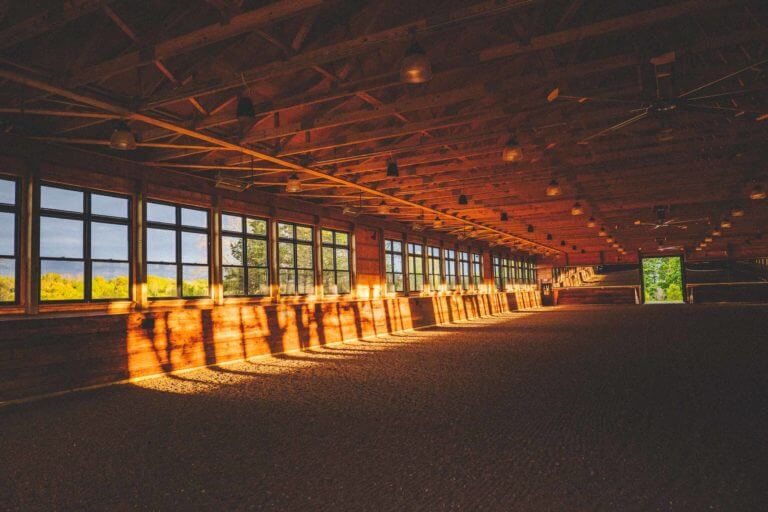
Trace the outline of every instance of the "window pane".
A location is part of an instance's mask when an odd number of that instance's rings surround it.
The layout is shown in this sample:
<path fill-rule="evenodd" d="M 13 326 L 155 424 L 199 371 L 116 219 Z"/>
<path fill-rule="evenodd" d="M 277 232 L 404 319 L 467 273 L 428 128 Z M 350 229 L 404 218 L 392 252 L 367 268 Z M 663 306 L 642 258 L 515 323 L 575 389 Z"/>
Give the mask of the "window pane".
<path fill-rule="evenodd" d="M 325 270 L 334 270 L 334 249 L 331 247 L 322 247 L 322 268 Z"/>
<path fill-rule="evenodd" d="M 0 261 L 0 302 L 13 302 L 15 299 L 15 259 L 1 258 Z"/>
<path fill-rule="evenodd" d="M 162 229 L 150 228 L 147 231 L 147 261 L 172 262 L 176 262 L 176 242 L 175 231 Z"/>
<path fill-rule="evenodd" d="M 207 264 L 208 260 L 207 248 L 208 244 L 208 236 L 205 234 L 184 232 L 181 234 L 182 238 L 182 263 L 194 263 Z"/>
<path fill-rule="evenodd" d="M 394 252 L 402 252 L 402 242 L 397 241 L 393 241 L 392 244 L 392 248 Z"/>
<path fill-rule="evenodd" d="M 293 239 L 293 225 L 289 224 L 282 223 L 278 223 L 278 234 L 280 238 L 286 238 Z"/>
<path fill-rule="evenodd" d="M 94 262 L 92 265 L 92 290 L 91 294 L 93 299 L 117 299 L 121 298 L 125 299 L 129 298 L 129 265 L 126 263 L 112 263 Z"/>
<path fill-rule="evenodd" d="M 15 202 L 16 188 L 16 182 L 8 180 L 0 179 L 0 204 L 14 205 L 16 201 Z"/>
<path fill-rule="evenodd" d="M 267 244 L 266 240 L 252 239 L 247 239 L 247 245 L 248 250 L 247 252 L 248 266 L 258 266 L 267 267 Z"/>
<path fill-rule="evenodd" d="M 393 267 L 392 263 L 393 259 L 391 255 L 386 255 L 385 260 L 385 271 L 387 272 L 391 272 L 393 271 Z"/>
<path fill-rule="evenodd" d="M 298 270 L 298 294 L 310 294 L 314 293 L 314 274 L 312 270 Z"/>
<path fill-rule="evenodd" d="M 152 222 L 158 222 L 170 224 L 176 224 L 176 208 L 172 206 L 168 205 L 150 202 L 147 202 L 147 221 Z"/>
<path fill-rule="evenodd" d="M 81 213 L 83 212 L 83 192 L 47 186 L 41 186 L 41 208 L 46 209 L 52 209 L 56 210 Z"/>
<path fill-rule="evenodd" d="M 335 250 L 336 254 L 336 268 L 339 270 L 349 270 L 349 250 L 347 249 L 338 248 Z"/>
<path fill-rule="evenodd" d="M 45 257 L 56 257 L 79 258 L 83 258 L 83 221 L 77 220 L 53 218 L 49 217 L 41 217 L 40 222 L 40 256 Z"/>
<path fill-rule="evenodd" d="M 209 295 L 208 289 L 209 289 L 208 266 L 200 266 L 184 265 L 182 269 L 182 294 L 186 297 L 204 297 Z"/>
<path fill-rule="evenodd" d="M 325 244 L 333 244 L 333 232 L 329 230 L 322 230 L 321 237 L 322 235 L 322 243 Z"/>
<path fill-rule="evenodd" d="M 91 222 L 91 256 L 93 259 L 128 260 L 128 227 L 125 225 Z"/>
<path fill-rule="evenodd" d="M 147 266 L 147 285 L 149 297 L 177 297 L 177 269 L 176 265 L 171 265 L 151 264 Z"/>
<path fill-rule="evenodd" d="M 208 220 L 207 211 L 185 208 L 181 208 L 181 224 L 185 226 L 203 228 L 207 228 L 208 224 Z"/>
<path fill-rule="evenodd" d="M 323 271 L 323 285 L 324 293 L 330 295 L 334 295 L 339 293 L 338 289 L 335 283 L 335 275 L 333 271 Z"/>
<path fill-rule="evenodd" d="M 389 240 L 385 240 L 385 251 L 391 251 L 392 247 L 392 242 Z"/>
<path fill-rule="evenodd" d="M 266 268 L 257 268 L 259 269 L 250 268 L 248 271 L 248 294 L 253 295 L 269 295 L 269 285 L 268 272 Z"/>
<path fill-rule="evenodd" d="M 243 239 L 239 237 L 224 236 L 222 239 L 222 261 L 224 265 L 242 265 L 243 259 Z"/>
<path fill-rule="evenodd" d="M 246 228 L 248 233 L 251 234 L 265 236 L 267 235 L 267 221 L 262 219 L 248 218 L 246 222 L 247 226 Z"/>
<path fill-rule="evenodd" d="M 348 245 L 349 240 L 349 236 L 347 233 L 343 232 L 337 232 L 336 235 L 336 244 L 339 245 L 344 245 L 344 246 Z"/>
<path fill-rule="evenodd" d="M 118 197 L 95 194 L 91 194 L 91 213 L 95 215 L 100 215 L 113 217 L 126 218 L 128 217 L 128 199 Z"/>
<path fill-rule="evenodd" d="M 280 294 L 289 295 L 296 293 L 295 289 L 294 272 L 293 270 L 281 269 L 279 272 L 279 282 Z"/>
<path fill-rule="evenodd" d="M 338 272 L 337 275 L 337 285 L 339 294 L 347 294 L 351 292 L 350 274 L 347 272 Z"/>
<path fill-rule="evenodd" d="M 312 228 L 304 226 L 296 226 L 296 236 L 297 240 L 306 241 L 312 241 Z"/>
<path fill-rule="evenodd" d="M 278 252 L 279 266 L 285 268 L 294 267 L 294 255 L 293 250 L 294 244 L 287 242 L 282 242 L 278 244 Z"/>
<path fill-rule="evenodd" d="M 15 252 L 14 250 L 15 246 L 14 240 L 15 226 L 15 214 L 4 212 L 0 212 L 0 255 L 14 256 Z"/>
<path fill-rule="evenodd" d="M 40 294 L 41 301 L 74 300 L 84 300 L 84 263 L 82 262 L 41 260 L 41 267 Z"/>
<path fill-rule="evenodd" d="M 299 268 L 309 269 L 313 268 L 312 247 L 311 245 L 298 244 L 296 250 L 296 258 L 297 256 L 296 267 Z"/>
<path fill-rule="evenodd" d="M 244 295 L 244 276 L 242 268 L 234 267 L 223 267 L 223 285 L 224 295 Z"/>
<path fill-rule="evenodd" d="M 403 266 L 402 257 L 398 255 L 395 255 L 393 259 L 393 268 L 394 272 L 401 273 L 403 272 Z"/>
<path fill-rule="evenodd" d="M 239 216 L 230 215 L 226 214 L 222 214 L 221 224 L 223 231 L 243 232 L 243 218 Z"/>

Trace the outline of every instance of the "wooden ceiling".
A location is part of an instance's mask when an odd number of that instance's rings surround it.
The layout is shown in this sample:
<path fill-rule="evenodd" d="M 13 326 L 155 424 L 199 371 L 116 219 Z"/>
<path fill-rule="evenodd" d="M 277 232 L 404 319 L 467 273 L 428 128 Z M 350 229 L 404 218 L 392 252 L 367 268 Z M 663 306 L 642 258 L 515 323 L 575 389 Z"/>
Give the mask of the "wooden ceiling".
<path fill-rule="evenodd" d="M 7 133 L 124 157 L 140 163 L 285 195 L 287 176 L 297 172 L 304 188 L 296 197 L 329 205 L 362 207 L 363 212 L 535 252 L 591 259 L 616 251 L 598 233 L 601 225 L 629 253 L 681 248 L 696 256 L 768 254 L 768 201 L 750 201 L 748 192 L 757 184 L 768 185 L 768 51 L 768 3 L 761 0 L 714 0 L 619 2 L 612 0 L 337 0 L 90 0 L 5 2 L 0 0 L 0 127 Z M 435 76 L 425 84 L 403 84 L 398 77 L 403 56 L 414 40 L 425 49 Z M 137 150 L 119 153 L 108 145 L 118 120 L 125 119 L 139 141 Z M 703 251 L 693 251 L 737 205 L 745 212 Z M 501 150 L 512 135 L 524 151 L 522 162 L 503 163 Z M 257 114 L 250 122 L 240 123 L 235 115 L 239 97 L 251 98 Z M 656 223 L 660 206 L 666 219 L 703 219 L 678 228 L 633 223 Z M 639 121 L 595 137 L 599 132 L 643 113 Z M 562 195 L 549 198 L 544 191 L 552 179 L 560 184 Z M 398 162 L 399 177 L 386 176 L 387 161 Z M 585 207 L 583 216 L 570 215 L 575 201 Z M 556 87 L 560 97 L 547 101 Z"/>

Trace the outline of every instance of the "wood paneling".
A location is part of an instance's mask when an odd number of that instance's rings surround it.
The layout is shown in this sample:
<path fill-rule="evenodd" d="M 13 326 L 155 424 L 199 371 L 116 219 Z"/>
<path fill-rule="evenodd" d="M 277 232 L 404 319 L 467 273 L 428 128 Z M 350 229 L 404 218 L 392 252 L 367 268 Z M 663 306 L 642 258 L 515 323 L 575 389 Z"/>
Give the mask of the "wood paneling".
<path fill-rule="evenodd" d="M 171 309 L 123 314 L 78 316 L 51 315 L 33 318 L 3 319 L 0 331 L 0 402 L 190 368 L 263 355 L 295 350 L 346 340 L 486 316 L 507 311 L 539 307 L 538 291 L 468 295 L 448 295 L 429 297 L 400 297 L 387 299 L 271 305 L 231 305 L 185 309 Z"/>
<path fill-rule="evenodd" d="M 555 305 L 561 305 L 590 304 L 639 304 L 639 287 L 633 286 L 627 286 L 625 287 L 589 287 L 555 288 Z"/>

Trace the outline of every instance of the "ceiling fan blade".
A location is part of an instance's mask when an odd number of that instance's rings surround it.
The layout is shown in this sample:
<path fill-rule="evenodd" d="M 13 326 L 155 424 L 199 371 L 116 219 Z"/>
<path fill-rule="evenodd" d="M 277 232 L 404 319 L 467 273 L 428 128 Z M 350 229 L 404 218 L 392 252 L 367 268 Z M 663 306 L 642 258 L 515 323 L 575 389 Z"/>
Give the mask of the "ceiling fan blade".
<path fill-rule="evenodd" d="M 733 97 L 734 96 L 739 96 L 768 91 L 768 88 L 754 88 L 750 89 L 744 89 L 725 92 L 687 98 L 687 101 L 695 101 L 716 99 Z"/>
<path fill-rule="evenodd" d="M 558 94 L 556 97 L 550 100 L 551 93 L 548 97 L 548 101 L 553 101 L 557 99 L 575 101 L 581 103 L 593 102 L 598 103 L 606 103 L 626 105 L 635 106 L 643 109 L 648 107 L 648 104 L 644 102 L 635 100 L 628 100 L 616 98 L 606 98 L 586 96 L 578 96 Z"/>
<path fill-rule="evenodd" d="M 587 144 L 589 141 L 607 134 L 625 127 L 635 123 L 635 122 L 639 121 L 648 116 L 647 109 L 646 111 L 605 129 L 598 132 L 588 137 L 583 139 L 578 142 L 580 144 Z"/>
<path fill-rule="evenodd" d="M 709 220 L 708 216 L 703 218 L 688 219 L 682 220 L 675 220 L 669 222 L 672 224 L 678 224 L 691 223 L 707 221 Z"/>
<path fill-rule="evenodd" d="M 756 69 L 763 64 L 768 63 L 768 59 L 762 59 L 764 60 L 753 63 L 748 66 L 739 69 L 714 80 L 701 85 L 683 93 L 677 96 L 677 98 L 684 98 L 694 93 L 717 84 L 732 77 L 752 69 Z"/>
<path fill-rule="evenodd" d="M 664 226 L 661 224 L 656 224 L 658 225 L 654 225 L 651 229 L 651 230 L 655 230 L 659 229 Z"/>

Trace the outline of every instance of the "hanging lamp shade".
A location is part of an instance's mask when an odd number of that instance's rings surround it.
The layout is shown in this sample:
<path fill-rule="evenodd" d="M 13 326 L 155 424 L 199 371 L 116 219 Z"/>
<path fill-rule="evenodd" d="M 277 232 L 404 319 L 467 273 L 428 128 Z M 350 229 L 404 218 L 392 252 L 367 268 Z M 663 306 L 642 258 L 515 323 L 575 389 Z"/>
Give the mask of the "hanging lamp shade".
<path fill-rule="evenodd" d="M 444 223 L 444 221 L 440 219 L 440 218 L 436 216 L 433 223 L 433 226 L 436 228 L 442 227 Z"/>
<path fill-rule="evenodd" d="M 128 126 L 125 121 L 120 121 L 110 137 L 110 148 L 123 151 L 134 150 L 138 146 L 134 135 Z"/>
<path fill-rule="evenodd" d="M 744 215 L 744 210 L 740 207 L 737 206 L 732 209 L 730 213 L 732 217 L 743 217 Z"/>
<path fill-rule="evenodd" d="M 552 197 L 557 196 L 561 194 L 561 189 L 557 181 L 553 179 L 548 185 L 546 189 L 546 195 L 550 197 Z"/>
<path fill-rule="evenodd" d="M 553 235 L 550 233 L 548 233 L 546 239 L 549 240 L 553 240 Z"/>
<path fill-rule="evenodd" d="M 468 200 L 466 195 L 462 194 L 461 194 L 458 199 L 458 203 L 461 205 L 466 205 L 468 204 Z"/>
<path fill-rule="evenodd" d="M 722 235 L 722 232 L 719 230 L 716 229 L 712 231 L 712 236 L 714 236 L 718 237 Z"/>
<path fill-rule="evenodd" d="M 302 186 L 297 174 L 294 173 L 290 175 L 286 183 L 286 192 L 291 193 L 297 193 L 302 191 Z"/>
<path fill-rule="evenodd" d="M 522 148 L 514 137 L 511 137 L 507 142 L 504 148 L 502 153 L 503 161 L 508 162 L 514 162 L 522 160 L 523 156 Z"/>
<path fill-rule="evenodd" d="M 704 240 L 705 242 L 710 243 L 714 240 L 713 239 L 712 237 L 705 237 Z"/>
<path fill-rule="evenodd" d="M 614 238 L 612 237 L 607 237 L 606 240 L 607 243 L 610 244 L 614 242 Z"/>
<path fill-rule="evenodd" d="M 596 225 L 596 220 L 593 218 L 595 217 L 590 217 L 587 222 L 587 227 L 592 228 L 594 228 Z"/>
<path fill-rule="evenodd" d="M 729 218 L 725 217 L 726 218 L 723 218 L 720 224 L 720 227 L 726 229 L 730 228 L 732 227 L 732 223 Z"/>
<path fill-rule="evenodd" d="M 533 233 L 534 231 L 534 226 L 530 224 L 527 227 L 527 232 L 529 233 Z"/>
<path fill-rule="evenodd" d="M 601 237 L 605 237 L 607 236 L 607 232 L 604 227 L 601 227 L 598 234 Z"/>
<path fill-rule="evenodd" d="M 343 214 L 348 216 L 355 217 L 359 216 L 361 212 L 361 211 L 358 207 L 354 206 L 345 206 L 342 211 Z"/>
<path fill-rule="evenodd" d="M 380 202 L 376 209 L 377 213 L 383 215 L 385 215 L 389 213 L 389 209 L 385 202 L 383 201 L 381 202 Z"/>
<path fill-rule="evenodd" d="M 639 225 L 641 224 L 641 220 L 639 219 L 635 219 L 633 223 L 635 225 Z"/>
<path fill-rule="evenodd" d="M 764 188 L 760 184 L 756 184 L 753 188 L 750 193 L 750 199 L 755 200 L 761 200 L 766 198 L 766 192 Z"/>
<path fill-rule="evenodd" d="M 254 119 L 256 114 L 254 106 L 252 101 L 248 96 L 243 96 L 238 99 L 236 111 L 236 115 L 237 119 L 240 123 L 246 123 Z"/>
<path fill-rule="evenodd" d="M 560 246 L 566 246 L 566 242 L 563 240 L 560 241 Z"/>
<path fill-rule="evenodd" d="M 399 177 L 399 169 L 396 161 L 392 159 L 390 159 L 387 164 L 386 176 L 389 177 Z"/>
<path fill-rule="evenodd" d="M 424 50 L 417 42 L 413 42 L 408 49 L 401 63 L 400 74 L 401 83 L 418 84 L 428 82 L 432 77 L 432 71 L 430 62 Z"/>
<path fill-rule="evenodd" d="M 571 209 L 571 215 L 576 216 L 582 215 L 584 212 L 582 205 L 578 202 L 575 202 Z"/>
<path fill-rule="evenodd" d="M 502 212 L 500 216 L 500 221 L 508 221 L 508 216 L 507 212 Z"/>

